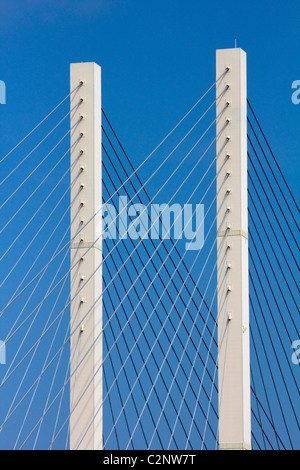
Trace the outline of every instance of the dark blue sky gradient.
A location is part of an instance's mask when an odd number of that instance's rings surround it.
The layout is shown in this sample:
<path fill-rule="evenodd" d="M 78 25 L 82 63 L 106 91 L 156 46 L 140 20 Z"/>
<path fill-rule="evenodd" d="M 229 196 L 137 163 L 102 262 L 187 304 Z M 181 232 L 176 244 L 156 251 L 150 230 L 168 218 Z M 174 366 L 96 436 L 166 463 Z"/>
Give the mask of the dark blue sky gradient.
<path fill-rule="evenodd" d="M 3 153 L 22 136 L 62 97 L 68 92 L 69 62 L 96 61 L 103 69 L 103 104 L 131 153 L 146 155 L 214 80 L 215 52 L 217 48 L 234 47 L 235 42 L 248 53 L 248 95 L 262 121 L 263 126 L 275 149 L 286 176 L 294 192 L 299 188 L 294 170 L 299 152 L 297 133 L 299 126 L 299 108 L 291 102 L 291 83 L 299 77 L 298 49 L 299 41 L 299 2 L 295 0 L 287 3 L 282 1 L 221 1 L 139 0 L 33 1 L 1 0 L 0 30 L 1 42 L 0 71 L 7 88 L 7 105 L 0 108 Z"/>

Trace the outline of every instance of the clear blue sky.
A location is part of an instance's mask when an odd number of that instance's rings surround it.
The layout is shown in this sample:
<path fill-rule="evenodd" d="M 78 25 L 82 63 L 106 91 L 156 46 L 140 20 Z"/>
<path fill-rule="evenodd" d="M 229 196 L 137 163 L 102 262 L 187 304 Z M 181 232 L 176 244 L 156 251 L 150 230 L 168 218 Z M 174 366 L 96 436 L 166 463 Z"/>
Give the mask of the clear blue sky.
<path fill-rule="evenodd" d="M 109 114 L 128 150 L 141 150 L 143 155 L 149 153 L 164 134 L 214 80 L 215 49 L 233 47 L 235 42 L 248 53 L 248 94 L 277 153 L 289 183 L 295 192 L 298 186 L 294 170 L 299 154 L 299 107 L 291 103 L 291 83 L 300 76 L 298 56 L 299 44 L 299 1 L 245 1 L 153 0 L 59 0 L 21 0 L 0 0 L 0 36 L 1 40 L 0 77 L 7 84 L 7 105 L 0 108 L 2 138 L 5 151 L 50 109 L 52 105 L 68 92 L 69 62 L 94 61 L 103 67 L 103 106 Z"/>
<path fill-rule="evenodd" d="M 236 44 L 248 53 L 248 96 L 258 116 L 292 192 L 299 202 L 299 167 L 300 145 L 299 136 L 300 106 L 292 103 L 292 83 L 300 78 L 299 54 L 300 34 L 300 2 L 296 0 L 284 1 L 187 0 L 0 0 L 0 79 L 6 83 L 6 105 L 0 105 L 0 159 L 50 111 L 69 91 L 69 63 L 96 61 L 102 68 L 103 108 L 111 120 L 135 167 L 147 156 L 215 80 L 215 49 L 232 48 Z M 17 154 L 17 160 L 8 161 L 8 167 L 21 159 L 22 154 Z M 2 200 L 9 194 L 10 188 L 3 188 Z M 14 252 L 16 260 L 20 253 Z"/>

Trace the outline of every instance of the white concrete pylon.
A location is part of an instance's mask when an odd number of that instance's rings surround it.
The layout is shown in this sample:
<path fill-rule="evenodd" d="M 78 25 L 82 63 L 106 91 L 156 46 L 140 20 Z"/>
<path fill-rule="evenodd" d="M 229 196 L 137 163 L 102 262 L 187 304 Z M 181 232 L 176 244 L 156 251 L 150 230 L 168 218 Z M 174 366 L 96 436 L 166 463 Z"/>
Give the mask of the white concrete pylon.
<path fill-rule="evenodd" d="M 237 47 L 233 49 L 216 50 L 216 75 L 217 79 L 223 74 L 222 79 L 217 82 L 217 98 L 228 85 L 227 91 L 217 100 L 217 117 L 221 113 L 217 123 L 217 185 L 218 195 L 217 200 L 218 220 L 218 380 L 219 402 L 219 449 L 251 449 L 250 364 L 249 341 L 249 292 L 248 269 L 248 214 L 247 191 L 247 108 L 246 53 Z M 221 132 L 225 125 L 226 130 Z M 228 67 L 228 72 L 224 73 Z"/>
<path fill-rule="evenodd" d="M 100 233 L 102 222 L 101 206 L 102 202 L 101 145 L 101 69 L 96 63 L 77 63 L 70 66 L 71 106 L 71 221 L 71 266 L 76 265 L 71 273 L 71 316 L 70 320 L 71 338 L 70 352 L 71 356 L 70 367 L 70 448 L 82 450 L 101 450 L 103 445 L 102 400 L 103 396 L 102 385 L 102 295 L 102 247 Z"/>

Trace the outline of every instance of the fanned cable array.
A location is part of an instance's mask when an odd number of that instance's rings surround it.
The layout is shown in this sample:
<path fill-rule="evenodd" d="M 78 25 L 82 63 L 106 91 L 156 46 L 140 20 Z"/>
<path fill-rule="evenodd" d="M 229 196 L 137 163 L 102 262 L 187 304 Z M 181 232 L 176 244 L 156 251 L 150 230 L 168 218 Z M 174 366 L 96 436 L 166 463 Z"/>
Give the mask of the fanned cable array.
<path fill-rule="evenodd" d="M 1 253 L 0 257 L 1 283 L 0 331 L 4 360 L 0 371 L 1 417 L 0 448 L 19 449 L 31 432 L 31 428 L 40 421 L 30 441 L 30 448 L 37 447 L 49 425 L 55 428 L 55 414 L 44 416 L 44 409 L 59 386 L 69 359 L 69 348 L 60 348 L 69 328 L 68 312 L 57 319 L 57 314 L 67 304 L 69 290 L 68 285 L 70 222 L 70 131 L 70 112 L 64 108 L 77 90 L 73 90 L 36 126 L 9 152 L 1 158 L 1 193 L 2 197 L 1 212 Z M 63 395 L 59 406 L 68 406 L 68 395 Z M 80 106 L 80 99 L 75 106 Z"/>
<path fill-rule="evenodd" d="M 249 268 L 251 348 L 252 410 L 256 414 L 252 416 L 252 426 L 255 431 L 254 445 L 260 449 L 297 449 L 299 445 L 299 378 L 298 373 L 299 361 L 297 355 L 299 332 L 299 207 L 286 181 L 279 163 L 271 147 L 250 101 L 248 99 L 248 160 Z"/>
<path fill-rule="evenodd" d="M 103 375 L 103 399 L 95 414 L 103 413 L 103 445 L 105 449 L 154 449 L 218 449 L 217 246 L 217 231 L 225 228 L 217 227 L 216 142 L 216 101 L 226 93 L 226 86 L 215 96 L 217 79 L 145 159 L 125 149 L 109 117 L 102 109 L 102 164 L 102 205 L 89 220 L 84 220 L 76 235 L 102 212 L 103 230 L 93 245 L 101 238 L 103 251 L 102 261 L 88 279 L 82 277 L 77 296 L 102 268 L 102 290 L 95 303 L 102 302 L 103 312 L 101 335 L 103 351 L 100 367 Z M 70 113 L 81 106 L 80 84 L 10 151 L 0 159 L 1 177 L 1 236 L 0 269 L 1 273 L 0 342 L 0 449 L 68 449 L 70 445 L 70 417 L 83 397 L 72 397 L 72 387 L 81 361 L 74 358 L 72 369 L 70 343 L 80 325 L 69 322 L 73 299 L 69 290 L 74 274 L 79 268 L 79 262 L 72 263 L 71 212 L 71 188 L 81 179 L 76 166 L 70 166 Z M 253 448 L 293 448 L 297 446 L 298 419 L 297 412 L 298 386 L 291 345 L 299 336 L 296 327 L 298 319 L 297 250 L 298 208 L 258 121 L 250 106 L 253 118 L 249 119 L 249 201 L 251 353 Z M 65 107 L 70 98 L 73 107 L 69 112 Z M 83 431 L 82 440 L 93 422 Z M 82 394 L 89 392 L 89 382 Z M 80 120 L 73 127 L 79 130 Z M 87 246 L 84 255 L 94 246 Z M 226 133 L 226 123 L 220 134 Z M 270 165 L 270 154 L 275 163 Z"/>
<path fill-rule="evenodd" d="M 216 390 L 213 380 L 216 364 L 211 351 L 216 344 L 212 334 L 215 329 L 215 316 L 211 311 L 215 309 L 216 291 L 212 295 L 214 269 L 209 273 L 215 257 L 213 242 L 205 255 L 199 249 L 195 252 L 182 250 L 183 242 L 181 238 L 162 239 L 164 217 L 159 215 L 152 203 L 158 196 L 150 196 L 147 188 L 136 173 L 124 188 L 126 197 L 140 211 L 151 206 L 151 211 L 147 210 L 143 219 L 145 239 L 140 241 L 131 238 L 119 249 L 113 240 L 106 240 L 107 249 L 117 247 L 111 265 L 107 262 L 104 278 L 105 286 L 115 279 L 114 272 L 123 272 L 111 286 L 105 308 L 107 330 L 105 364 L 105 396 L 113 405 L 107 409 L 107 429 L 104 438 L 106 448 L 173 448 L 190 447 L 190 439 L 198 440 L 205 446 L 204 437 L 207 409 L 211 404 L 213 420 L 217 419 L 216 402 L 211 403 L 211 389 Z M 206 159 L 206 170 L 201 161 L 212 147 L 211 142 L 204 145 L 204 153 L 198 148 L 183 181 L 179 183 L 174 194 L 168 189 L 168 199 L 162 201 L 169 207 L 187 182 L 190 176 L 198 180 L 186 203 L 199 191 L 197 202 L 209 201 L 207 209 L 211 208 L 211 226 L 207 228 L 206 238 L 213 241 L 216 221 L 213 215 L 215 199 L 211 196 L 215 190 L 215 159 L 208 155 Z M 103 129 L 104 139 L 103 148 L 104 152 L 103 163 L 105 174 L 102 181 L 108 197 L 116 188 L 113 178 L 114 174 L 120 180 L 127 180 L 134 167 L 104 112 L 103 112 L 108 130 Z M 201 142 L 199 138 L 188 150 L 184 157 L 178 152 L 179 160 L 175 161 L 171 176 L 184 171 L 183 164 Z M 209 437 L 216 441 L 216 429 L 209 423 Z M 183 207 L 177 207 L 172 228 L 181 215 Z M 209 362 L 211 370 L 203 382 L 203 373 Z M 205 400 L 199 405 L 200 389 Z M 164 186 L 172 179 L 165 177 Z M 192 264 L 190 253 L 195 254 Z M 161 220 L 161 227 L 155 222 Z M 193 217 L 193 209 L 188 216 Z M 185 428 L 188 421 L 190 429 Z M 108 346 L 112 342 L 114 349 Z M 180 233 L 185 226 L 181 225 Z M 151 236 L 147 236 L 150 229 Z"/>

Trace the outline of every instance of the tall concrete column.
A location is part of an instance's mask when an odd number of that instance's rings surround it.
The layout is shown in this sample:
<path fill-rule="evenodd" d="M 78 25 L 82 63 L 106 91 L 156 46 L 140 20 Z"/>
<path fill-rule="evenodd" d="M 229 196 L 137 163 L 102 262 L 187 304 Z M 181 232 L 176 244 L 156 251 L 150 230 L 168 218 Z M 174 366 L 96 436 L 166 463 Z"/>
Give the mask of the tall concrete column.
<path fill-rule="evenodd" d="M 97 241 L 102 218 L 101 211 L 93 218 L 94 214 L 101 208 L 102 201 L 101 168 L 101 69 L 96 63 L 78 63 L 70 65 L 71 91 L 76 90 L 71 96 L 71 187 L 71 219 L 72 223 L 71 234 L 71 266 L 77 263 L 71 273 L 71 315 L 70 324 L 71 332 L 75 329 L 71 337 L 70 396 L 70 448 L 84 450 L 101 450 L 103 445 L 102 420 L 102 339 L 101 335 L 102 325 L 102 299 L 98 300 L 102 291 L 102 268 L 98 269 L 102 261 L 102 249 L 101 238 Z M 87 249 L 92 246 L 86 255 Z"/>
<path fill-rule="evenodd" d="M 217 123 L 217 136 L 228 119 L 225 133 L 221 133 L 217 141 L 217 170 L 218 174 L 217 181 L 218 196 L 217 200 L 218 212 L 218 373 L 219 407 L 219 449 L 251 449 L 250 365 L 249 342 L 249 292 L 248 269 L 248 215 L 247 192 L 247 110 L 246 55 L 243 50 L 237 48 L 216 51 L 216 75 L 218 79 L 223 73 L 223 77 L 217 84 L 217 97 L 228 84 L 228 89 L 217 102 L 217 116 L 227 106 Z M 227 66 L 230 70 L 224 75 Z"/>

